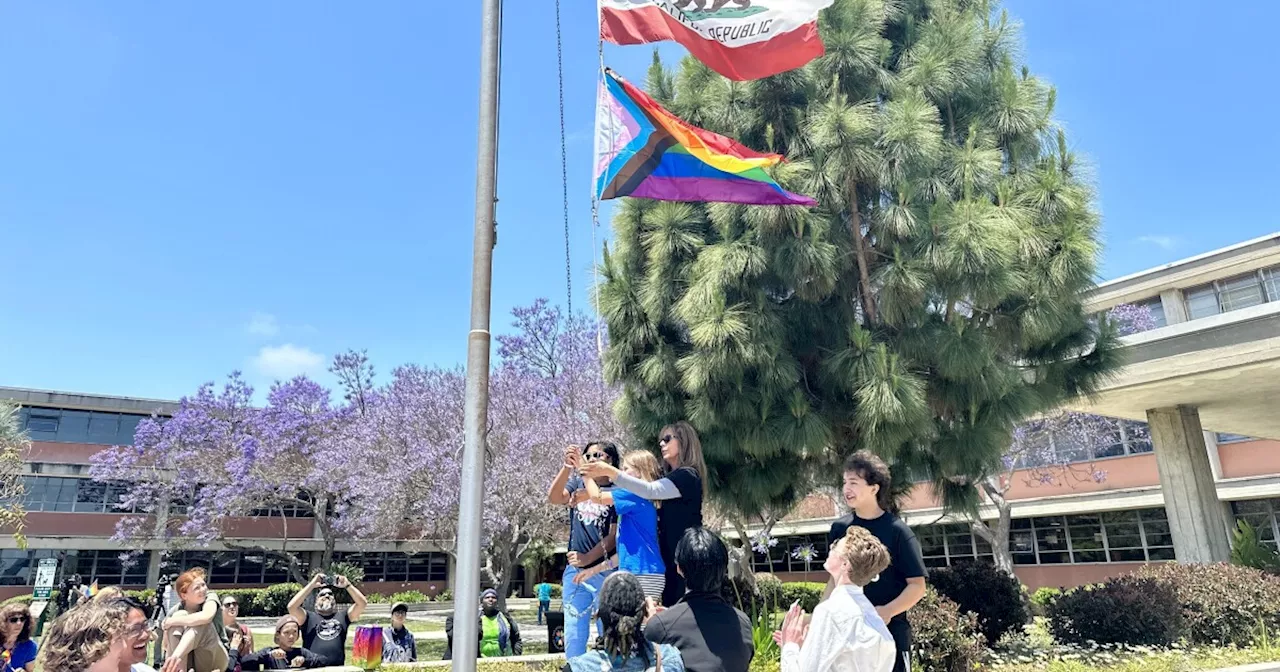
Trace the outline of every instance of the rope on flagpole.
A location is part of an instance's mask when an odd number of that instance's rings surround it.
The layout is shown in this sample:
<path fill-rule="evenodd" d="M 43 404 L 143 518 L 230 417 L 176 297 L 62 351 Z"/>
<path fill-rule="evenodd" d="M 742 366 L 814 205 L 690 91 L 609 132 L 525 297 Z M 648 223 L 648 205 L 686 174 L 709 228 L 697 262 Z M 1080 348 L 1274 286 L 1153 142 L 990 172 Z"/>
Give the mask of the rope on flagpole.
<path fill-rule="evenodd" d="M 599 200 L 596 193 L 595 184 L 591 191 L 592 244 L 592 261 L 593 279 L 592 296 L 596 303 L 596 344 L 598 357 L 603 360 L 603 339 L 602 324 L 603 320 L 599 310 L 599 263 L 596 255 L 601 252 L 597 242 L 597 231 L 600 225 L 599 218 Z M 603 38 L 599 30 L 600 22 L 600 7 L 598 2 L 597 29 L 598 71 L 597 86 L 603 86 L 605 69 L 603 46 Z M 600 113 L 597 99 L 597 118 Z M 597 97 L 600 95 L 598 90 Z"/>
<path fill-rule="evenodd" d="M 568 315 L 573 316 L 573 267 L 570 257 L 570 230 L 568 230 L 568 142 L 564 128 L 564 46 L 561 35 L 561 18 L 559 18 L 559 0 L 556 0 L 556 73 L 559 80 L 559 102 L 561 114 L 561 195 L 563 199 L 564 215 L 564 290 L 568 297 Z"/>

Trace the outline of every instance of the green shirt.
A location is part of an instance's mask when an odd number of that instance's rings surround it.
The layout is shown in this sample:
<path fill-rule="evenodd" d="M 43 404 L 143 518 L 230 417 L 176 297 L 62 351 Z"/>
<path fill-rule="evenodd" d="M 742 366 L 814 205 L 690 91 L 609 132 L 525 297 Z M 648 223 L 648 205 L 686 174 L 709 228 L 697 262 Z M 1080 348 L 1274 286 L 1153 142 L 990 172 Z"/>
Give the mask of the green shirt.
<path fill-rule="evenodd" d="M 493 617 L 481 615 L 482 637 L 480 645 L 480 657 L 497 657 L 509 655 L 509 651 L 504 651 L 500 646 L 499 640 L 500 628 L 498 621 L 500 614 Z"/>

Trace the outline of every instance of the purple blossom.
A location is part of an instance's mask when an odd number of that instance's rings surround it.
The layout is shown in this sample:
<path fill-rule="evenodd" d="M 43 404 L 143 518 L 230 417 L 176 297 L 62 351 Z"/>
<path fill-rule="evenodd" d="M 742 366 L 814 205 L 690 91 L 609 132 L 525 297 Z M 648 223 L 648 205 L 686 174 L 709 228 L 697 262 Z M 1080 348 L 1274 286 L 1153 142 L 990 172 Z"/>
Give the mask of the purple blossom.
<path fill-rule="evenodd" d="M 778 540 L 770 535 L 767 531 L 763 530 L 750 538 L 750 545 L 754 552 L 763 555 L 767 555 L 772 548 L 776 547 Z"/>
<path fill-rule="evenodd" d="M 1157 323 L 1148 306 L 1132 304 L 1121 304 L 1110 309 L 1107 313 L 1107 317 L 1115 323 L 1119 335 L 1125 336 L 1150 330 L 1157 328 Z"/>

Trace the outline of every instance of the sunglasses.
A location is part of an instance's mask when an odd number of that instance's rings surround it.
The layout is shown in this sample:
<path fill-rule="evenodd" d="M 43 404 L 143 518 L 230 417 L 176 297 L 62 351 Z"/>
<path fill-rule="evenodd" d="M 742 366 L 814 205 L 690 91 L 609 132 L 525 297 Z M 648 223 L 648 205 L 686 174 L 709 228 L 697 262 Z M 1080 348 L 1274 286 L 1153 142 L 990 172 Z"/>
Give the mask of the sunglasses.
<path fill-rule="evenodd" d="M 28 621 L 28 617 L 24 615 L 18 616 L 12 616 L 7 619 L 8 623 L 11 624 L 25 623 Z"/>
<path fill-rule="evenodd" d="M 670 442 L 674 439 L 673 435 L 667 434 L 660 438 L 660 445 L 664 446 Z"/>
<path fill-rule="evenodd" d="M 223 603 L 224 608 L 228 608 L 229 609 L 234 608 L 238 608 L 238 603 L 234 601 L 227 601 Z"/>
<path fill-rule="evenodd" d="M 585 457 L 590 460 L 600 460 L 606 458 L 606 453 L 597 451 L 593 451 L 584 454 L 584 458 Z"/>

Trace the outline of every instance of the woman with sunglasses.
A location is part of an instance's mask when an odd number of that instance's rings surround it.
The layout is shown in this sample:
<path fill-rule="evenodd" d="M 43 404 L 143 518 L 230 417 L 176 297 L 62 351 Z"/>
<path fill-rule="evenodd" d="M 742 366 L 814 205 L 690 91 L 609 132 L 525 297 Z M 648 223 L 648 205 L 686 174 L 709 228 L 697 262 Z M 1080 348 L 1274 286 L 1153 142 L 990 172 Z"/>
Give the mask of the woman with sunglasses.
<path fill-rule="evenodd" d="M 34 671 L 37 654 L 37 644 L 30 639 L 31 629 L 31 621 L 28 605 L 21 603 L 16 603 L 0 608 L 0 622 L 3 628 L 3 638 L 0 660 L 4 662 L 0 668 L 0 672 Z"/>
<path fill-rule="evenodd" d="M 664 468 L 663 478 L 650 482 L 622 473 L 617 467 L 598 462 L 583 465 L 580 470 L 585 478 L 606 479 L 617 487 L 650 500 L 662 500 L 658 518 L 660 550 L 666 573 L 662 604 L 671 607 L 683 597 L 685 590 L 684 580 L 678 573 L 674 557 L 675 549 L 686 530 L 702 526 L 702 502 L 706 492 L 706 467 L 697 433 L 689 423 L 681 421 L 662 429 L 659 440 Z"/>
<path fill-rule="evenodd" d="M 597 463 L 618 467 L 620 458 L 617 446 L 609 441 L 592 441 L 582 448 L 570 445 L 564 452 L 562 468 L 550 486 L 548 500 L 553 505 L 568 506 L 570 510 L 570 532 L 568 546 L 568 562 L 563 575 L 563 597 L 565 653 L 568 658 L 586 653 L 592 615 L 598 606 L 598 592 L 606 577 L 601 574 L 580 585 L 573 582 L 577 573 L 605 561 L 616 546 L 616 515 L 613 508 L 590 501 L 582 477 L 577 474 L 578 465 Z M 600 485 L 607 486 L 609 481 L 604 479 Z"/>
<path fill-rule="evenodd" d="M 232 641 L 236 634 L 240 634 L 239 646 L 230 648 L 237 648 L 240 656 L 246 656 L 253 652 L 253 637 L 252 632 L 247 626 L 238 623 L 239 609 L 238 599 L 233 595 L 227 595 L 222 600 L 222 620 L 228 642 Z"/>

